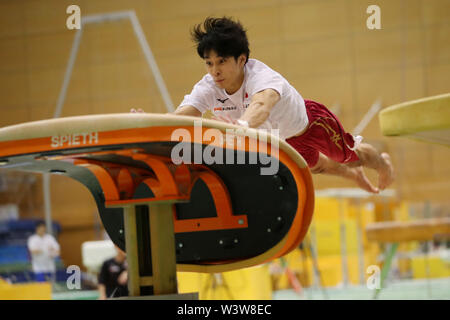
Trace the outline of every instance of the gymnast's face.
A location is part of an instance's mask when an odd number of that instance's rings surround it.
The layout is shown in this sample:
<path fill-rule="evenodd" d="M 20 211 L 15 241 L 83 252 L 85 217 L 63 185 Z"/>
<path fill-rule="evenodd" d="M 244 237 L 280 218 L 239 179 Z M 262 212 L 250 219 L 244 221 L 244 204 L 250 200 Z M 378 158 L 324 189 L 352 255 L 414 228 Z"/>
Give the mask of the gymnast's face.
<path fill-rule="evenodd" d="M 206 65 L 207 71 L 213 78 L 217 87 L 225 89 L 228 94 L 232 94 L 239 90 L 242 84 L 244 77 L 244 67 L 246 60 L 246 56 L 243 54 L 236 59 L 233 57 L 224 57 L 218 56 L 214 49 L 204 54 L 204 60 Z"/>

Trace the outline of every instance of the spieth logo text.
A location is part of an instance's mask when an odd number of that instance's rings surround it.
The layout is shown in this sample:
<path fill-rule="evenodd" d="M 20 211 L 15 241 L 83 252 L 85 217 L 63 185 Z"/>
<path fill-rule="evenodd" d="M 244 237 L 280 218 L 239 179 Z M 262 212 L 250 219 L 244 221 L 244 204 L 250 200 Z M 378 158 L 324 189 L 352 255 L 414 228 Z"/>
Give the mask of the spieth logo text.
<path fill-rule="evenodd" d="M 78 133 L 66 135 L 54 136 L 51 137 L 51 147 L 54 148 L 67 147 L 71 146 L 88 145 L 98 144 L 98 132 L 93 132 L 89 133 Z"/>

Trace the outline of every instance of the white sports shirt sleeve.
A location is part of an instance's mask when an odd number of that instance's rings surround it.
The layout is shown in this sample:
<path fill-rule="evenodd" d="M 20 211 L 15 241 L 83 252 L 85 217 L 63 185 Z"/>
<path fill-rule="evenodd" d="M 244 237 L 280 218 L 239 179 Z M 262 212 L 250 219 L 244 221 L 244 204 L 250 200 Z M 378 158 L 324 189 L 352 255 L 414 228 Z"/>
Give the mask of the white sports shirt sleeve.
<path fill-rule="evenodd" d="M 254 68 L 252 73 L 249 74 L 247 81 L 247 93 L 251 96 L 261 91 L 268 89 L 272 89 L 278 92 L 281 98 L 284 93 L 283 87 L 284 83 L 283 82 L 284 78 L 283 78 L 278 74 L 269 69 L 265 69 L 255 70 L 257 68 Z M 270 70 L 271 72 L 267 72 Z"/>
<path fill-rule="evenodd" d="M 191 93 L 187 95 L 185 95 L 183 100 L 179 106 L 180 107 L 187 105 L 193 106 L 203 114 L 206 111 L 211 108 L 211 99 L 214 95 L 214 90 L 210 86 L 210 85 L 207 81 L 207 75 L 205 75 L 194 87 Z"/>

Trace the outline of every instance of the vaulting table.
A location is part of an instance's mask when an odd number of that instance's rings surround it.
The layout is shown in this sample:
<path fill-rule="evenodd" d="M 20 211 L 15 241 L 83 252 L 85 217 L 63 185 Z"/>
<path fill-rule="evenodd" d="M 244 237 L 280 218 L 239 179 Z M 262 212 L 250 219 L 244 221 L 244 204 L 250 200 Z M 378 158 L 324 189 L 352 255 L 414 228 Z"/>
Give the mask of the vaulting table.
<path fill-rule="evenodd" d="M 109 114 L 71 117 L 25 123 L 0 129 L 0 170 L 14 170 L 65 175 L 82 183 L 94 196 L 104 228 L 113 242 L 127 253 L 130 297 L 177 294 L 176 271 L 217 273 L 261 264 L 282 256 L 296 248 L 305 236 L 312 218 L 314 202 L 314 191 L 310 173 L 303 158 L 284 141 L 270 134 L 212 120 L 166 114 Z"/>

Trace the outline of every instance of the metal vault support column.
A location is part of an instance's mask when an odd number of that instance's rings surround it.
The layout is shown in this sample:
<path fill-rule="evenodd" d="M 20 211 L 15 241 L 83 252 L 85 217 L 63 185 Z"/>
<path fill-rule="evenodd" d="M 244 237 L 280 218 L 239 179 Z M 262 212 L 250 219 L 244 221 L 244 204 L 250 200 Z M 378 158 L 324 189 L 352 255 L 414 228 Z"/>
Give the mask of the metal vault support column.
<path fill-rule="evenodd" d="M 175 240 L 173 222 L 172 204 L 179 200 L 150 201 L 136 202 L 128 204 L 109 205 L 108 208 L 123 208 L 127 259 L 128 267 L 128 285 L 130 297 L 134 297 L 148 295 L 160 295 L 177 294 Z M 148 214 L 144 211 L 146 206 L 148 209 Z"/>

